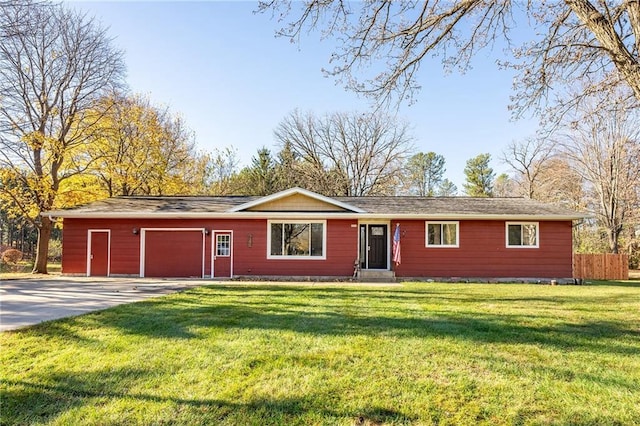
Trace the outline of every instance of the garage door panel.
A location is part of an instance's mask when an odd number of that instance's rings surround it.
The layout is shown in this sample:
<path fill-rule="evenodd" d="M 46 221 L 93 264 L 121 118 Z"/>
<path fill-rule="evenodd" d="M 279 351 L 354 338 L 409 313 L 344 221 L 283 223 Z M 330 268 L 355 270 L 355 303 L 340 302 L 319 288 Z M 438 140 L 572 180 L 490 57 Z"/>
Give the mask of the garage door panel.
<path fill-rule="evenodd" d="M 189 231 L 180 231 L 146 230 L 145 237 L 144 276 L 149 277 L 202 277 L 203 259 L 203 235 L 201 230 Z"/>

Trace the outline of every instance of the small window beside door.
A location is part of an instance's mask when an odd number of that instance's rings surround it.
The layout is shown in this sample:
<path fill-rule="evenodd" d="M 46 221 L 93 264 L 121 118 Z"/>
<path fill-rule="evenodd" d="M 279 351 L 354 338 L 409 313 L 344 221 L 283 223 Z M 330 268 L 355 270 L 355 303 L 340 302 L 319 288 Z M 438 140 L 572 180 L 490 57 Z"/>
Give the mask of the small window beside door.
<path fill-rule="evenodd" d="M 216 256 L 222 256 L 220 257 L 230 256 L 230 234 L 220 234 L 216 236 Z"/>

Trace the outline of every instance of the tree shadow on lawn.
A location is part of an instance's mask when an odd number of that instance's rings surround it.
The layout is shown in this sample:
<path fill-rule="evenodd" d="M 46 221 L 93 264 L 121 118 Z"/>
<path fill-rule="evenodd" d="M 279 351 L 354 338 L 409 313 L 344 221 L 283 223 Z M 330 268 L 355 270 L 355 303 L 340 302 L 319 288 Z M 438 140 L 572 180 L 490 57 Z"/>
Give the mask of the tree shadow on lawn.
<path fill-rule="evenodd" d="M 79 317 L 72 317 L 45 321 L 32 326 L 1 332 L 5 335 L 20 334 L 26 336 L 41 337 L 47 339 L 48 344 L 60 343 L 63 344 L 70 342 L 87 345 L 93 344 L 97 339 L 83 336 L 77 326 Z"/>
<path fill-rule="evenodd" d="M 482 343 L 532 344 L 567 350 L 603 351 L 624 354 L 637 354 L 640 347 L 640 329 L 634 328 L 632 322 L 593 320 L 570 323 L 554 317 L 540 315 L 487 313 L 478 311 L 411 310 L 397 300 L 385 299 L 386 293 L 375 294 L 363 293 L 363 301 L 375 299 L 375 307 L 358 306 L 351 303 L 341 304 L 338 294 L 332 303 L 318 302 L 316 291 L 300 289 L 293 290 L 310 292 L 305 301 L 287 302 L 284 294 L 265 294 L 263 304 L 252 300 L 257 295 L 242 289 L 230 292 L 222 288 L 207 287 L 171 297 L 166 297 L 108 310 L 93 320 L 102 325 L 119 328 L 128 333 L 155 337 L 186 338 L 199 338 L 205 329 L 246 329 L 287 331 L 322 336 L 372 336 L 441 338 L 445 337 Z M 286 292 L 291 298 L 291 288 Z M 415 300 L 408 298 L 408 305 Z M 357 295 L 346 293 L 355 299 Z M 258 301 L 264 296 L 260 292 Z"/>
<path fill-rule="evenodd" d="M 391 408 L 381 407 L 366 407 L 350 412 L 327 408 L 326 397 L 320 394 L 305 395 L 300 397 L 276 398 L 256 398 L 246 402 L 241 402 L 209 398 L 182 398 L 178 396 L 167 396 L 128 390 L 138 383 L 156 374 L 153 370 L 125 369 L 104 370 L 93 372 L 66 372 L 40 377 L 39 382 L 20 380 L 0 380 L 0 393 L 3 403 L 0 424 L 29 424 L 51 421 L 68 411 L 86 406 L 93 407 L 105 407 L 106 418 L 120 417 L 120 421 L 127 423 L 126 415 L 131 415 L 139 422 L 151 408 L 147 404 L 158 404 L 162 414 L 170 417 L 163 420 L 179 424 L 184 423 L 214 424 L 226 421 L 231 424 L 307 424 L 311 418 L 316 424 L 319 415 L 324 422 L 330 421 L 336 423 L 349 419 L 356 423 L 361 420 L 374 424 L 381 423 L 405 424 L 418 420 Z M 94 422 L 100 422 L 101 414 L 92 408 Z M 107 407 L 111 403 L 116 403 L 118 408 Z M 122 414 L 112 410 L 123 410 Z M 217 383 L 211 383 L 213 389 Z"/>
<path fill-rule="evenodd" d="M 640 347 L 640 329 L 633 327 L 633 321 L 583 320 L 571 323 L 555 317 L 549 312 L 532 314 L 526 311 L 511 313 L 488 313 L 483 310 L 434 309 L 447 300 L 470 302 L 473 296 L 454 298 L 449 292 L 440 293 L 432 291 L 382 291 L 367 289 L 290 287 L 278 286 L 257 289 L 244 286 L 209 286 L 189 290 L 185 292 L 112 308 L 90 314 L 41 324 L 12 333 L 30 333 L 40 336 L 86 343 L 94 341 L 83 336 L 80 330 L 104 326 L 114 328 L 124 333 L 148 336 L 154 338 L 173 338 L 184 339 L 201 338 L 206 329 L 244 329 L 289 331 L 320 336 L 336 336 L 443 337 L 482 343 L 534 344 L 565 350 L 603 351 L 624 354 L 637 354 Z M 596 303 L 603 298 L 585 302 L 581 296 L 569 298 L 565 301 L 549 298 L 515 296 L 511 298 L 480 298 L 476 303 L 489 302 L 496 305 L 493 309 L 500 312 L 500 306 L 519 301 L 523 304 L 538 302 L 573 303 Z M 421 304 L 429 302 L 429 309 L 422 309 Z"/>

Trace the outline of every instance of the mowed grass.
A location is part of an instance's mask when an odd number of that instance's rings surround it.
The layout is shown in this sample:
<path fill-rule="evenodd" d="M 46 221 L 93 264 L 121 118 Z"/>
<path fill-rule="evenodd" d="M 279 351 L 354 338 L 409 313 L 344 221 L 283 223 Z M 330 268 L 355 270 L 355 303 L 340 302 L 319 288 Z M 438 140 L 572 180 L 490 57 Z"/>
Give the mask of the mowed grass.
<path fill-rule="evenodd" d="M 222 425 L 427 424 L 450 425 L 503 424 L 640 425 L 640 283 L 623 282 L 588 286 L 570 286 L 414 283 L 396 287 L 234 285 L 207 286 L 176 294 L 0 335 L 1 351 L 1 424 L 211 424 Z"/>

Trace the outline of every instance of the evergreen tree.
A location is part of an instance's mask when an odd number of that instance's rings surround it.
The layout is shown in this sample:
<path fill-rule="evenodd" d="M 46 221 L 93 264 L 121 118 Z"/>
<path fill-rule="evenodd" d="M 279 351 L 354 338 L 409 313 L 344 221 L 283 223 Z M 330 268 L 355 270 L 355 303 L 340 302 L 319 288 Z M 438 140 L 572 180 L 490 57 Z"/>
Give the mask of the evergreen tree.
<path fill-rule="evenodd" d="M 306 189 L 307 187 L 302 177 L 298 166 L 299 160 L 297 155 L 293 150 L 290 142 L 286 141 L 282 149 L 278 154 L 278 159 L 275 171 L 276 185 L 279 190 L 285 190 L 294 187 L 302 187 Z"/>
<path fill-rule="evenodd" d="M 448 179 L 445 178 L 440 184 L 438 187 L 436 195 L 446 197 L 444 196 L 449 197 L 454 196 L 457 194 L 457 190 L 458 190 L 456 185 Z"/>
<path fill-rule="evenodd" d="M 252 165 L 246 170 L 247 180 L 247 187 L 245 193 L 248 195 L 269 195 L 277 191 L 276 182 L 276 165 L 269 149 L 263 147 L 258 150 L 257 156 L 252 156 Z"/>
<path fill-rule="evenodd" d="M 441 155 L 431 152 L 426 153 L 420 153 L 416 154 L 409 159 L 407 163 L 407 182 L 410 193 L 420 196 L 434 196 L 438 187 L 442 181 L 445 170 L 445 158 Z"/>
<path fill-rule="evenodd" d="M 479 197 L 489 197 L 493 196 L 494 175 L 494 171 L 489 165 L 491 158 L 490 154 L 486 153 L 477 156 L 468 160 L 464 172 L 467 181 L 463 184 L 464 191 L 468 196 Z"/>

